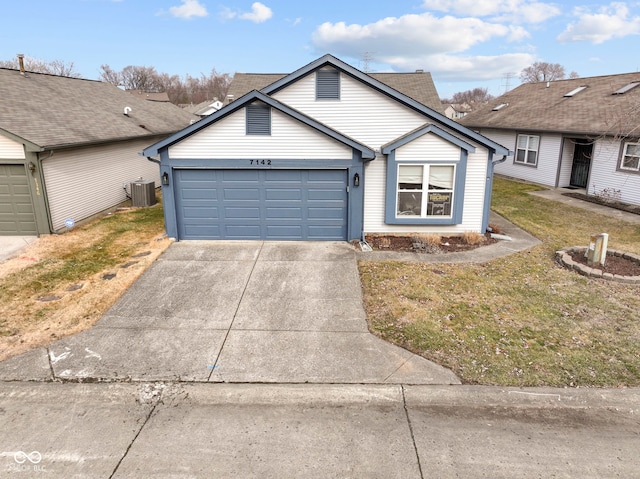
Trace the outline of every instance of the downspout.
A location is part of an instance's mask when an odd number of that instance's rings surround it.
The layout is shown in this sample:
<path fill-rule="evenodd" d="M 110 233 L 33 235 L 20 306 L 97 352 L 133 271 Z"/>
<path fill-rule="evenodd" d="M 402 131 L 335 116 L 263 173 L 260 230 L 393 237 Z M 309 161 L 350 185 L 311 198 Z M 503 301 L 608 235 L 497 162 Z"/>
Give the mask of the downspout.
<path fill-rule="evenodd" d="M 490 174 L 488 178 L 488 185 L 487 183 L 488 194 L 486 194 L 486 200 L 484 217 L 483 222 L 483 230 L 491 232 L 491 228 L 489 226 L 489 217 L 491 205 L 493 182 L 494 170 L 494 166 L 498 164 L 502 163 L 506 161 L 508 155 L 504 154 L 502 158 L 497 160 L 493 160 L 490 164 L 491 168 Z"/>

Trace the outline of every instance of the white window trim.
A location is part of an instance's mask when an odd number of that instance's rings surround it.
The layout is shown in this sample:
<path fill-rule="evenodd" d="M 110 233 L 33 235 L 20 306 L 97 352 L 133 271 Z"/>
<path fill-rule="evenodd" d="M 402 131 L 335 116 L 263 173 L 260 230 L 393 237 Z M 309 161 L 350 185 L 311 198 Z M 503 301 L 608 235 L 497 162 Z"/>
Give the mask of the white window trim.
<path fill-rule="evenodd" d="M 619 167 L 620 170 L 634 172 L 640 172 L 640 155 L 631 155 L 627 154 L 627 150 L 629 146 L 640 146 L 640 142 L 625 142 L 623 146 L 622 156 L 621 157 Z M 639 157 L 638 163 L 639 163 L 638 168 L 634 168 L 626 167 L 623 165 L 626 157 Z"/>
<path fill-rule="evenodd" d="M 539 151 L 540 147 L 541 139 L 539 135 L 531 135 L 522 133 L 517 135 L 516 140 L 516 149 L 514 159 L 514 163 L 529 166 L 537 166 L 539 155 Z M 534 163 L 530 163 L 526 161 L 529 151 L 535 151 L 536 154 Z M 532 138 L 537 138 L 538 142 L 538 147 L 534 150 L 528 147 Z M 519 140 L 521 136 L 526 136 L 527 140 L 525 148 L 520 148 Z M 518 151 L 522 149 L 525 153 L 524 157 L 524 161 L 518 161 Z"/>
<path fill-rule="evenodd" d="M 454 210 L 456 190 L 456 182 L 457 164 L 453 163 L 415 163 L 408 162 L 397 164 L 397 179 L 395 199 L 395 217 L 399 219 L 419 218 L 424 219 L 435 219 L 439 218 L 446 219 L 451 219 L 454 214 Z M 453 185 L 450 190 L 429 190 L 428 185 L 429 175 L 429 171 L 432 166 L 449 166 L 453 167 L 452 181 Z M 399 187 L 400 175 L 400 166 L 421 166 L 423 169 L 423 180 L 421 189 L 404 190 Z M 400 192 L 419 192 L 422 194 L 421 203 L 421 215 L 398 215 L 398 198 Z M 427 215 L 428 200 L 430 192 L 451 193 L 450 208 L 450 215 Z"/>

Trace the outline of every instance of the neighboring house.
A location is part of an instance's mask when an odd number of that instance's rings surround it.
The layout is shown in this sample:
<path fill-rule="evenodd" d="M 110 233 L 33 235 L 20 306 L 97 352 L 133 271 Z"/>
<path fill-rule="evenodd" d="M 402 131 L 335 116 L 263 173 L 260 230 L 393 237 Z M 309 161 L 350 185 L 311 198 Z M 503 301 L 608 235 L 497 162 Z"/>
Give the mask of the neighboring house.
<path fill-rule="evenodd" d="M 209 115 L 219 110 L 223 105 L 222 101 L 216 100 L 208 100 L 195 105 L 189 105 L 184 107 L 185 110 L 196 115 L 201 118 Z"/>
<path fill-rule="evenodd" d="M 400 234 L 423 233 L 460 234 L 471 231 L 484 232 L 488 224 L 493 161 L 508 155 L 508 149 L 452 121 L 439 112 L 440 103 L 429 74 L 366 74 L 328 54 L 288 75 L 235 75 L 229 93 L 233 99 L 217 112 L 144 150 L 143 155 L 160 164 L 167 234 L 178 239 L 356 240 L 370 233 Z M 430 97 L 431 107 L 415 99 Z M 427 86 L 413 92 L 418 83 Z"/>
<path fill-rule="evenodd" d="M 152 180 L 159 186 L 159 171 L 138 155 L 139 151 L 151 142 L 176 132 L 198 118 L 169 103 L 150 101 L 128 93 L 108 83 L 0 68 L 0 235 L 39 235 L 64 230 L 67 218 L 77 222 L 119 204 L 128 198 L 124 188 L 137 179 Z"/>
<path fill-rule="evenodd" d="M 446 116 L 451 119 L 455 120 L 459 120 L 461 118 L 465 116 L 472 111 L 472 107 L 466 103 L 461 104 L 447 104 L 444 111 Z"/>
<path fill-rule="evenodd" d="M 524 84 L 492 101 L 486 106 L 467 115 L 459 122 L 506 146 L 515 153 L 513 157 L 495 168 L 496 173 L 553 187 L 584 188 L 588 194 L 638 205 L 640 201 L 640 73 L 623 74 Z"/>

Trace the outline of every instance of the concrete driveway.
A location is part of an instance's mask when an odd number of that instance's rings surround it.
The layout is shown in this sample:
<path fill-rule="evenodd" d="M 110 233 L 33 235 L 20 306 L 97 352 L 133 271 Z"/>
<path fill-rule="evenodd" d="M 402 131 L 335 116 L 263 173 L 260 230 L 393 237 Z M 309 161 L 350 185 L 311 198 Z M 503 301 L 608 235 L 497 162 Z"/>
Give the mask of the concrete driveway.
<path fill-rule="evenodd" d="M 368 333 L 362 302 L 355 252 L 349 244 L 336 242 L 238 242 L 186 241 L 173 244 L 106 314 L 92 329 L 0 363 L 0 380 L 44 380 L 93 381 L 102 380 L 295 383 L 460 384 L 458 378 L 450 371 Z"/>

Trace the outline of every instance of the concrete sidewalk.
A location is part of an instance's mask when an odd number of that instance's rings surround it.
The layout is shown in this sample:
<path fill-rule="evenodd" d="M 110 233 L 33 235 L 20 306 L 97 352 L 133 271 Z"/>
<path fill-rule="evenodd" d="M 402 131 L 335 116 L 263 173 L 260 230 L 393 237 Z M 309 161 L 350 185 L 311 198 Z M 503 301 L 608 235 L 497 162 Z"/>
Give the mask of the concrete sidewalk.
<path fill-rule="evenodd" d="M 354 250 L 348 243 L 186 241 L 173 244 L 91 329 L 0 363 L 0 380 L 133 381 L 169 381 L 257 383 L 326 383 L 459 384 L 458 378 L 450 371 L 410 352 L 386 342 L 368 332 Z"/>
<path fill-rule="evenodd" d="M 582 478 L 639 477 L 638 438 L 640 434 L 640 390 L 490 388 L 473 386 L 326 385 L 259 385 L 187 383 L 102 384 L 36 383 L 4 383 L 0 389 L 0 477 L 95 478 L 345 478 L 482 478 L 578 477 Z"/>

